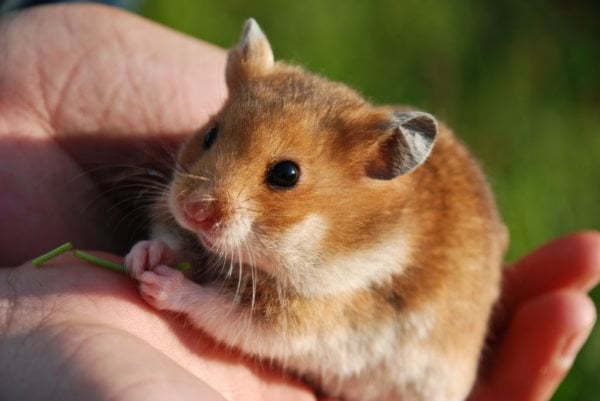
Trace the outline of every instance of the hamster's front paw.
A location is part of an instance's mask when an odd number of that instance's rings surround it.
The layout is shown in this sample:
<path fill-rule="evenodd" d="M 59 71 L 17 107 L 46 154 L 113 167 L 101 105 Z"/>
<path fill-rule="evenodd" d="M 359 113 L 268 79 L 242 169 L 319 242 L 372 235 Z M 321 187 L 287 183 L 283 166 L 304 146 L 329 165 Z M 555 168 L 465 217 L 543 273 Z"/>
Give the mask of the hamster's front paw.
<path fill-rule="evenodd" d="M 145 271 L 154 269 L 160 265 L 172 263 L 175 258 L 174 252 L 161 240 L 151 240 L 147 241 L 141 241 L 135 244 L 125 258 L 125 265 L 127 270 L 132 277 L 139 280 L 141 276 Z"/>
<path fill-rule="evenodd" d="M 186 279 L 181 271 L 176 270 L 164 265 L 159 265 L 152 270 L 144 271 L 139 278 L 140 283 L 139 288 L 140 293 L 144 300 L 157 309 L 164 310 L 179 311 L 180 298 L 184 292 L 185 282 Z"/>

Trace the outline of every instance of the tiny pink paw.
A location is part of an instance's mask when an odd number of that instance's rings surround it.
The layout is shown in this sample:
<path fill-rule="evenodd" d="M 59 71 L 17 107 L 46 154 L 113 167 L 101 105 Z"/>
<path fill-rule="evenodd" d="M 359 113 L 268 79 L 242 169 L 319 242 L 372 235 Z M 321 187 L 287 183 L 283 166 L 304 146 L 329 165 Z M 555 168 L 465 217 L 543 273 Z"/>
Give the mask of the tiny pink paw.
<path fill-rule="evenodd" d="M 157 309 L 164 310 L 178 311 L 178 306 L 180 302 L 180 298 L 184 292 L 185 280 L 183 273 L 164 265 L 159 265 L 151 271 L 146 271 L 141 274 L 139 288 L 140 293 L 144 300 Z"/>
<path fill-rule="evenodd" d="M 157 240 L 151 240 L 147 241 L 141 241 L 135 244 L 125 258 L 125 265 L 127 270 L 131 276 L 139 280 L 143 272 L 151 270 L 162 264 L 170 263 L 174 258 L 174 253 L 163 241 Z"/>

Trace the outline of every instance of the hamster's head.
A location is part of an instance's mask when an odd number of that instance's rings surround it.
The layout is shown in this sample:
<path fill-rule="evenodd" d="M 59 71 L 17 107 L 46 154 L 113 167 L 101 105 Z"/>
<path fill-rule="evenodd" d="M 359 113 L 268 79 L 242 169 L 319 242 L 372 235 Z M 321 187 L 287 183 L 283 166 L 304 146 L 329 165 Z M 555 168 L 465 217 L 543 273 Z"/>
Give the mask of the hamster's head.
<path fill-rule="evenodd" d="M 409 192 L 410 182 L 402 180 L 427 159 L 437 135 L 437 123 L 430 114 L 411 111 L 402 112 L 372 106 L 348 87 L 305 72 L 300 68 L 274 62 L 270 44 L 254 20 L 246 22 L 240 44 L 230 51 L 226 72 L 229 96 L 221 111 L 181 147 L 176 171 L 168 192 L 169 210 L 180 226 L 193 233 L 207 250 L 218 257 L 244 265 L 252 265 L 302 294 L 309 295 L 340 292 L 346 289 L 340 283 L 342 277 L 352 273 L 336 262 L 357 252 L 373 250 L 395 232 L 401 212 L 402 190 Z M 367 281 L 373 273 L 364 268 L 360 276 Z"/>

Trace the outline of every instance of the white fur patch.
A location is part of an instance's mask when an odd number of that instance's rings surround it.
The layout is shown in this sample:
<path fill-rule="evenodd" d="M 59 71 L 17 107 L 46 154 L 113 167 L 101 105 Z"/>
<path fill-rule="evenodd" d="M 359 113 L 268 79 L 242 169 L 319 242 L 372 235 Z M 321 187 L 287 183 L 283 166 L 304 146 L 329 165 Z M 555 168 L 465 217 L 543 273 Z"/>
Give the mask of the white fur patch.
<path fill-rule="evenodd" d="M 303 374 L 316 380 L 328 394 L 350 400 L 395 400 L 400 395 L 419 394 L 418 399 L 432 401 L 458 400 L 457 394 L 463 395 L 468 390 L 471 378 L 462 370 L 453 368 L 458 364 L 456 360 L 449 361 L 429 346 L 427 335 L 434 320 L 430 311 L 410 312 L 401 319 L 386 322 L 378 327 L 373 326 L 369 330 L 349 331 L 348 326 L 324 333 L 316 330 L 301 336 L 294 336 L 285 330 L 270 329 L 259 324 L 254 324 L 248 311 L 240 309 L 216 289 L 204 287 L 185 279 L 182 284 L 168 301 L 167 309 L 187 314 L 190 321 L 223 343 L 240 349 L 246 353 L 257 356 L 264 361 L 273 360 L 280 366 Z M 454 392 L 448 395 L 444 390 Z M 306 319 L 315 319 L 314 315 Z"/>
<path fill-rule="evenodd" d="M 408 261 L 409 251 L 407 244 L 402 235 L 395 234 L 390 236 L 387 240 L 366 250 L 358 250 L 338 258 L 330 262 L 321 269 L 325 289 L 330 293 L 350 291 L 365 288 L 374 283 L 387 281 L 394 274 L 401 274 Z"/>
<path fill-rule="evenodd" d="M 293 226 L 277 239 L 275 240 L 277 248 L 278 258 L 276 262 L 280 266 L 274 266 L 278 271 L 273 273 L 279 276 L 295 288 L 299 290 L 304 289 L 313 281 L 315 267 L 319 265 L 322 240 L 327 231 L 328 225 L 325 219 L 321 216 L 317 214 L 310 214 L 302 221 Z"/>
<path fill-rule="evenodd" d="M 264 361 L 272 360 L 287 370 L 295 371 L 312 378 L 330 395 L 353 401 L 393 401 L 402 396 L 420 400 L 437 401 L 457 401 L 464 398 L 472 380 L 458 361 L 446 358 L 437 351 L 432 350 L 427 339 L 414 336 L 414 325 L 424 328 L 432 324 L 428 313 L 413 313 L 406 317 L 410 323 L 403 320 L 385 323 L 378 328 L 373 327 L 365 333 L 354 333 L 343 327 L 325 334 L 313 332 L 303 336 L 292 336 L 285 331 L 267 329 L 253 323 L 250 315 L 241 311 L 217 291 L 186 281 L 171 305 L 172 310 L 186 313 L 192 322 L 223 343 L 240 349 L 247 354 L 258 356 Z"/>
<path fill-rule="evenodd" d="M 324 237 L 327 227 L 325 220 L 317 215 L 312 215 L 303 222 L 289 231 L 286 235 L 285 243 L 294 245 L 287 248 L 284 267 L 292 285 L 306 297 L 342 294 L 369 287 L 372 283 L 380 283 L 390 279 L 393 274 L 401 274 L 409 258 L 410 251 L 405 240 L 401 234 L 392 234 L 383 242 L 368 249 L 355 251 L 331 260 L 326 260 L 319 247 L 320 240 Z"/>
<path fill-rule="evenodd" d="M 239 211 L 242 208 L 233 206 L 236 211 L 231 221 L 224 223 L 221 234 L 217 240 L 216 244 L 215 244 L 218 249 L 224 251 L 224 253 L 231 253 L 235 251 L 239 251 L 240 246 L 249 240 L 248 238 L 252 228 L 252 224 L 254 219 L 252 215 Z M 246 206 L 252 208 L 251 204 Z"/>

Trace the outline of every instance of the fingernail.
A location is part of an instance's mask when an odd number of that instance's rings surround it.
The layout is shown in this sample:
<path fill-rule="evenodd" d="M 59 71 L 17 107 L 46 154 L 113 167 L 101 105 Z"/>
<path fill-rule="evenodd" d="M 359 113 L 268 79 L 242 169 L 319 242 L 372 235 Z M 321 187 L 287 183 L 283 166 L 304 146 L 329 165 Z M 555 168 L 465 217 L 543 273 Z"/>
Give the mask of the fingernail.
<path fill-rule="evenodd" d="M 555 360 L 555 364 L 561 368 L 567 370 L 571 367 L 576 357 L 578 352 L 586 341 L 594 325 L 592 324 L 585 329 L 568 337 L 563 341 L 563 345 L 557 356 Z"/>

